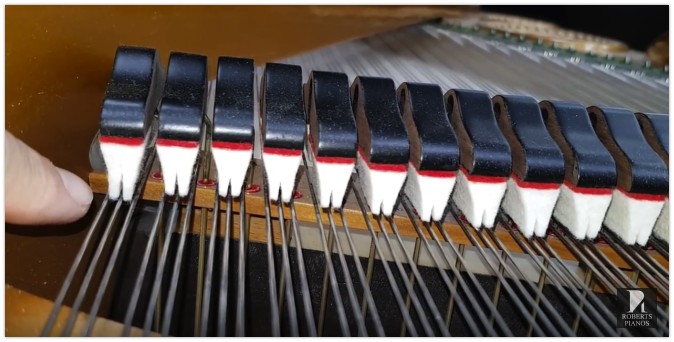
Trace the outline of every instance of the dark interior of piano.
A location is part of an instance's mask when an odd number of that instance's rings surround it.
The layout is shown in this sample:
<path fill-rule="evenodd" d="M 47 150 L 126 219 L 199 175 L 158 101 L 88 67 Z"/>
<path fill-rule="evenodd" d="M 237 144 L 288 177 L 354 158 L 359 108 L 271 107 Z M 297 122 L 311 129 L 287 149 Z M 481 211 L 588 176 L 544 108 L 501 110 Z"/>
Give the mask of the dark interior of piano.
<path fill-rule="evenodd" d="M 87 215 L 71 224 L 30 227 L 6 223 L 5 328 L 6 336 L 282 336 L 525 337 L 534 336 L 623 337 L 669 336 L 669 100 L 667 34 L 649 42 L 651 48 L 641 49 L 617 39 L 558 25 L 550 21 L 497 12 L 478 6 L 164 6 L 8 6 L 6 12 L 6 130 L 54 163 L 84 179 L 95 194 Z"/>

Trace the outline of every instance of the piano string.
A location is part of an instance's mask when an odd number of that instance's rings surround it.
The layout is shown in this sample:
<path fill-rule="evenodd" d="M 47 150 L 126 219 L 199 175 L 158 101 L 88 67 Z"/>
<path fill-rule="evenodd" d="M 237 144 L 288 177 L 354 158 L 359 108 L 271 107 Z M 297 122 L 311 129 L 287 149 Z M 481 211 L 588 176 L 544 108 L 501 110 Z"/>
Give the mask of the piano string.
<path fill-rule="evenodd" d="M 270 335 L 320 336 L 324 333 L 330 295 L 341 334 L 345 336 L 386 335 L 378 303 L 370 286 L 376 257 L 380 261 L 402 323 L 400 334 L 404 336 L 450 336 L 450 322 L 456 310 L 467 325 L 468 334 L 476 336 L 516 336 L 499 308 L 500 292 L 504 292 L 527 328 L 526 336 L 576 336 L 581 328 L 592 336 L 668 336 L 668 311 L 658 306 L 657 329 L 616 329 L 615 311 L 595 293 L 597 285 L 613 295 L 617 288 L 647 286 L 657 288 L 663 300 L 668 301 L 668 271 L 659 260 L 668 260 L 668 243 L 654 237 L 648 239 L 649 252 L 640 246 L 627 244 L 609 229 L 602 228 L 596 240 L 576 238 L 553 218 L 546 236 L 526 237 L 501 209 L 496 216 L 497 229 L 475 227 L 468 222 L 453 201 L 449 201 L 441 220 L 421 220 L 409 196 L 402 189 L 393 216 L 371 215 L 357 172 L 349 177 L 343 208 L 334 203 L 327 209 L 320 206 L 308 146 L 304 149 L 293 194 L 286 203 L 271 200 L 268 175 L 260 159 L 264 136 L 257 118 L 264 103 L 257 98 L 238 119 L 250 119 L 256 129 L 247 135 L 255 150 L 238 198 L 232 195 L 232 188 L 199 181 L 213 179 L 216 160 L 212 161 L 212 150 L 218 119 L 213 117 L 216 86 L 211 82 L 204 93 L 203 122 L 198 123 L 199 150 L 191 170 L 188 196 L 177 199 L 162 192 L 148 197 L 159 202 L 124 318 L 124 335 L 129 335 L 135 316 L 141 315 L 143 332 L 147 337 L 153 330 L 168 336 L 174 324 L 176 300 L 188 233 L 192 231 L 191 215 L 200 209 L 200 247 L 198 291 L 194 327 L 194 336 L 225 335 L 246 336 L 253 328 L 247 320 L 252 308 L 246 306 L 248 280 L 246 274 L 250 228 L 249 201 L 262 199 L 268 272 L 268 300 Z M 107 241 L 115 241 L 82 335 L 91 334 L 101 301 L 139 202 L 148 196 L 148 187 L 164 187 L 154 176 L 161 170 L 154 143 L 162 118 L 161 109 L 147 101 L 153 118 L 145 134 L 150 143 L 146 145 L 133 198 L 127 202 L 105 198 L 64 283 L 42 335 L 53 334 L 57 315 L 69 290 L 78 290 L 71 314 L 59 334 L 67 337 L 75 331 L 75 318 L 98 264 Z M 325 271 L 318 310 L 314 312 L 302 245 L 301 222 L 308 219 L 317 224 L 325 260 Z M 420 269 L 419 260 L 422 249 L 428 253 L 449 296 L 449 304 L 435 301 Z M 497 280 L 493 298 L 466 265 L 465 253 L 466 245 L 472 246 Z M 136 311 L 155 242 L 162 247 L 144 315 Z M 510 237 L 540 272 L 538 280 L 532 282 L 514 259 L 520 254 L 504 244 L 504 237 Z M 371 246 L 366 268 L 350 256 L 358 255 L 353 230 L 369 232 Z M 564 319 L 543 290 L 547 282 L 575 315 L 572 321 Z M 80 289 L 69 289 L 79 267 L 89 264 Z M 236 212 L 238 216 L 238 256 L 230 255 Z M 216 238 L 224 225 L 224 244 L 222 254 L 216 256 Z M 581 278 L 567 261 L 574 258 L 586 270 Z M 403 239 L 416 234 L 414 249 L 407 248 Z M 96 248 L 90 262 L 82 262 L 88 248 Z M 648 100 L 630 98 L 620 100 L 641 105 Z M 209 213 L 212 208 L 210 235 L 205 246 Z M 634 276 L 629 278 L 620 268 L 633 268 Z M 161 285 L 170 277 L 166 299 Z M 122 215 L 124 220 L 114 239 L 117 222 Z M 459 231 L 466 237 L 460 243 L 454 243 Z M 165 248 L 178 238 L 176 251 Z M 282 198 L 282 185 L 273 197 Z M 659 81 L 643 80 L 656 88 Z M 103 234 L 97 246 L 94 234 Z M 559 256 L 566 249 L 572 258 Z M 615 263 L 618 256 L 628 267 Z M 259 67 L 254 88 L 259 87 Z M 213 271 L 220 266 L 219 279 Z M 660 104 L 652 102 L 647 111 Z M 204 205 L 204 198 L 210 198 L 211 203 Z M 274 257 L 280 247 L 280 260 Z M 221 205 L 225 211 L 221 222 Z"/>

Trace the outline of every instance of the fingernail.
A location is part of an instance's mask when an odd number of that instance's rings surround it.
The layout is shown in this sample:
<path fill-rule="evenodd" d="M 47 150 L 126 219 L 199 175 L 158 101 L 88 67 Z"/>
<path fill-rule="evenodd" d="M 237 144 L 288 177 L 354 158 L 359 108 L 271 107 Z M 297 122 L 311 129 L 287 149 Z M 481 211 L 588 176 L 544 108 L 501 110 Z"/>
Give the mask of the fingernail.
<path fill-rule="evenodd" d="M 62 180 L 65 187 L 69 193 L 72 198 L 79 204 L 83 206 L 87 206 L 90 205 L 93 198 L 93 194 L 91 188 L 81 179 L 68 171 L 58 168 L 57 168 Z"/>

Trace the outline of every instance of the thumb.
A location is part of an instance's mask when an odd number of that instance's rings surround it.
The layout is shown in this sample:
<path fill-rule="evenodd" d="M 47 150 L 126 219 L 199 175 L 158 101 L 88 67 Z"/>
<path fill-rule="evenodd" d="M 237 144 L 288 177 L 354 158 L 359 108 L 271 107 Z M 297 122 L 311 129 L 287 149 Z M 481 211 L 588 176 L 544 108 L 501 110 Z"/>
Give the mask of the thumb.
<path fill-rule="evenodd" d="M 87 184 L 77 176 L 65 170 L 56 167 L 49 161 L 10 133 L 5 131 L 5 222 L 14 224 L 33 225 L 72 223 L 82 217 L 87 213 L 93 198 L 93 193 Z"/>

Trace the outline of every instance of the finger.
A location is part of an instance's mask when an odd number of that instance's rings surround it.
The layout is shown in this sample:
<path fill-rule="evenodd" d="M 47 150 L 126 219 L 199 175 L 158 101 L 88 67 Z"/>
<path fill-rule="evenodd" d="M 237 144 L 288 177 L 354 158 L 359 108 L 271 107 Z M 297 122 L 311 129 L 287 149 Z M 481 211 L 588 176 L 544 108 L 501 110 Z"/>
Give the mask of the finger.
<path fill-rule="evenodd" d="M 65 170 L 56 167 L 48 160 L 11 134 L 5 131 L 5 222 L 24 225 L 61 224 L 73 222 L 84 216 L 89 208 L 93 197 L 93 193 L 87 184 L 77 176 Z"/>

